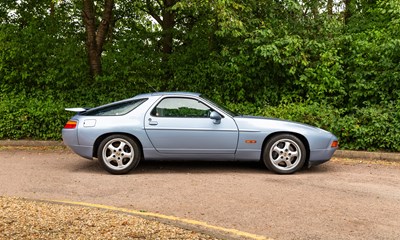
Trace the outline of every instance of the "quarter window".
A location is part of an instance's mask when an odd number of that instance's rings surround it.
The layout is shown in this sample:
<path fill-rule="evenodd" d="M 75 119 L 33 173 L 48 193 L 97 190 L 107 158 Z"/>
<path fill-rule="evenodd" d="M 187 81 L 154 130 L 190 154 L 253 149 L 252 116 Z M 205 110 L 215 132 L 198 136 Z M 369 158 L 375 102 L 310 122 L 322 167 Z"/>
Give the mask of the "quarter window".
<path fill-rule="evenodd" d="M 151 115 L 159 117 L 176 117 L 185 118 L 183 117 L 192 118 L 205 118 L 209 117 L 211 110 L 208 106 L 199 101 L 195 99 L 185 98 L 165 98 L 152 110 Z"/>

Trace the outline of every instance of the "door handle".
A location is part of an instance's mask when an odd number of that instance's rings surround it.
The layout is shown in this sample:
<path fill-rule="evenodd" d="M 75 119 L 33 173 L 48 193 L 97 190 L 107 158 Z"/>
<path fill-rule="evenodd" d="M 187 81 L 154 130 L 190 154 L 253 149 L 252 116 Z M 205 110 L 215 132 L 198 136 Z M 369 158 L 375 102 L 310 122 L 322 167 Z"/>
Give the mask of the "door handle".
<path fill-rule="evenodd" d="M 152 119 L 150 118 L 147 120 L 149 121 L 149 125 L 158 125 L 158 122 L 156 121 L 152 121 Z"/>

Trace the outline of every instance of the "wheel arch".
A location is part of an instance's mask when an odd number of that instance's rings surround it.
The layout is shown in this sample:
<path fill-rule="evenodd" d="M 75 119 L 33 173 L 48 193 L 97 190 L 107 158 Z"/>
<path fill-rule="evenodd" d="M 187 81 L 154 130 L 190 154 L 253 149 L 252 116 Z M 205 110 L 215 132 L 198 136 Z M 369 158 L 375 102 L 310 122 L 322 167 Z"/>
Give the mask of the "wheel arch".
<path fill-rule="evenodd" d="M 294 132 L 286 131 L 283 131 L 279 132 L 275 132 L 270 134 L 265 138 L 263 142 L 261 151 L 260 160 L 260 161 L 264 160 L 261 158 L 263 158 L 266 144 L 268 143 L 270 139 L 278 135 L 286 134 L 290 134 L 295 136 L 300 139 L 303 144 L 304 144 L 306 151 L 306 160 L 304 166 L 308 166 L 308 164 L 310 156 L 310 146 L 308 140 L 301 134 Z"/>
<path fill-rule="evenodd" d="M 135 141 L 138 145 L 141 150 L 143 156 L 143 147 L 139 139 L 135 136 L 131 134 L 123 132 L 110 132 L 112 133 L 107 133 L 102 135 L 97 138 L 93 146 L 93 152 L 92 154 L 94 158 L 98 158 L 98 149 L 102 141 L 106 138 L 112 135 L 123 135 L 128 137 Z"/>

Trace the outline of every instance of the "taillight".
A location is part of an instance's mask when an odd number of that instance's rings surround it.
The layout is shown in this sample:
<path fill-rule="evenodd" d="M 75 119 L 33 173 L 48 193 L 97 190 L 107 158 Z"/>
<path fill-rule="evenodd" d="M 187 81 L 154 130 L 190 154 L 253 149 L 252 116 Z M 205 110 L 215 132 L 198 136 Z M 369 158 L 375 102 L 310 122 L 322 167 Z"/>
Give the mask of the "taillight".
<path fill-rule="evenodd" d="M 77 124 L 77 121 L 71 120 L 70 120 L 65 124 L 64 128 L 67 129 L 72 129 L 76 128 Z"/>
<path fill-rule="evenodd" d="M 337 148 L 339 144 L 338 141 L 333 141 L 331 144 L 332 149 L 333 148 Z"/>

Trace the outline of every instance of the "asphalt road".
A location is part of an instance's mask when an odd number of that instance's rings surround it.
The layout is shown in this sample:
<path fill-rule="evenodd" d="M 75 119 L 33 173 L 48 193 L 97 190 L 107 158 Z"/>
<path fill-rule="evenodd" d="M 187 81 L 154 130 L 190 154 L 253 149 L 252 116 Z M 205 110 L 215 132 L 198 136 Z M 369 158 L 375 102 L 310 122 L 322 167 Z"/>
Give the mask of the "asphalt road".
<path fill-rule="evenodd" d="M 100 168 L 96 161 L 89 161 L 61 148 L 47 149 L 38 148 L 30 149 L 8 147 L 0 149 L 0 195 L 39 199 L 64 200 L 93 203 L 157 213 L 202 221 L 218 226 L 235 229 L 276 239 L 400 239 L 400 163 L 335 159 L 323 165 L 292 175 L 276 175 L 257 164 L 241 163 L 185 163 L 157 162 L 143 163 L 132 173 L 120 176 L 111 175 Z"/>

